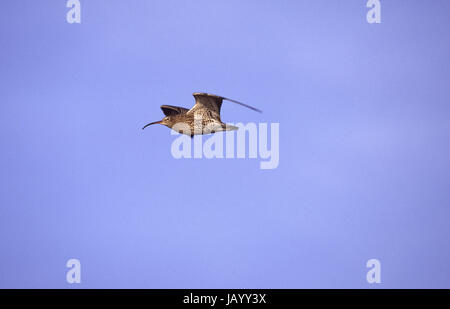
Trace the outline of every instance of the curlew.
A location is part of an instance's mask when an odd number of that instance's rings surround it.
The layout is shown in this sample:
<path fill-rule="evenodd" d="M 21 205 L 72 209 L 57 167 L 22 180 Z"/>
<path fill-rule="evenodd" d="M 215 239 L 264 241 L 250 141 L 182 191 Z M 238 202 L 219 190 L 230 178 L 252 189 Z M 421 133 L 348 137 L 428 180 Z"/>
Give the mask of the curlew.
<path fill-rule="evenodd" d="M 162 120 L 145 125 L 142 129 L 154 124 L 161 124 L 166 126 L 179 133 L 185 134 L 190 136 L 213 133 L 223 131 L 237 130 L 238 128 L 234 126 L 226 124 L 221 121 L 220 114 L 221 107 L 223 100 L 226 100 L 241 105 L 261 113 L 261 111 L 253 107 L 237 101 L 213 94 L 203 93 L 192 93 L 196 101 L 195 105 L 190 109 L 182 107 L 167 105 L 162 105 L 161 108 L 165 116 Z"/>

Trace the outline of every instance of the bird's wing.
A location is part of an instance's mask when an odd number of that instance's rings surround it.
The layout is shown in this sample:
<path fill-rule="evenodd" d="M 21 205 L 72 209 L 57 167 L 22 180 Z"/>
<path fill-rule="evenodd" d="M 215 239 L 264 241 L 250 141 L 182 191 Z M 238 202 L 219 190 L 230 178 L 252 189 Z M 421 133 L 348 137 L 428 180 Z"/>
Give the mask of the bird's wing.
<path fill-rule="evenodd" d="M 162 105 L 161 108 L 161 109 L 166 116 L 169 116 L 179 114 L 186 113 L 189 109 L 182 107 L 166 105 Z"/>
<path fill-rule="evenodd" d="M 200 109 L 207 109 L 212 111 L 215 112 L 220 115 L 220 111 L 223 100 L 227 100 L 232 102 L 246 107 L 258 112 L 262 112 L 261 111 L 255 108 L 240 102 L 220 96 L 214 95 L 215 94 L 199 93 L 193 93 L 193 97 L 194 96 L 196 100 L 196 104 L 194 106 L 190 111 L 196 111 Z"/>
<path fill-rule="evenodd" d="M 205 109 L 216 113 L 220 116 L 220 111 L 223 100 L 223 98 L 219 96 L 209 94 L 205 93 L 194 93 L 193 95 L 196 101 L 195 105 L 192 107 L 191 111 L 196 111 Z"/>

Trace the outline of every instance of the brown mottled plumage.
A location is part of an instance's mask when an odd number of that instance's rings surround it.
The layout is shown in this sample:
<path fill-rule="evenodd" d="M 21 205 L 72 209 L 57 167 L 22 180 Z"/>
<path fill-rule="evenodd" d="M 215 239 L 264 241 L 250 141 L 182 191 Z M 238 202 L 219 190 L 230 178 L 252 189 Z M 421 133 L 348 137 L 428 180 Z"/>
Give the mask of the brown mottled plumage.
<path fill-rule="evenodd" d="M 194 93 L 193 96 L 195 97 L 196 101 L 195 105 L 190 109 L 176 106 L 162 105 L 161 108 L 166 117 L 165 117 L 160 121 L 150 123 L 144 126 L 143 129 L 150 125 L 157 124 L 162 124 L 178 132 L 191 136 L 201 134 L 207 134 L 221 131 L 236 130 L 239 128 L 229 125 L 222 122 L 220 118 L 220 111 L 223 100 L 227 100 L 244 106 L 258 112 L 262 112 L 260 110 L 240 102 L 216 95 L 204 93 Z"/>

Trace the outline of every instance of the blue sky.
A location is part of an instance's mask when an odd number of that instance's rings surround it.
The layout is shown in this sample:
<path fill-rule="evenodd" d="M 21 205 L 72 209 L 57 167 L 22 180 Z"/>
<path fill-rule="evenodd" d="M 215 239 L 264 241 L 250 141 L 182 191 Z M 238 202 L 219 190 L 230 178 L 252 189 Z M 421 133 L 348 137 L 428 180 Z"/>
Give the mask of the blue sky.
<path fill-rule="evenodd" d="M 2 148 L 0 155 L 0 287 L 26 288 L 344 288 L 409 288 L 450 287 L 450 259 L 449 126 L 450 68 L 449 1 L 381 1 L 381 24 L 366 23 L 366 1 L 167 1 L 81 0 L 81 24 L 66 23 L 66 1 L 6 1 L 0 11 L 0 133 Z M 143 124 L 161 119 L 160 104 L 193 106 L 192 92 L 205 91 L 231 97 L 264 110 L 262 115 L 236 105 L 224 103 L 221 118 L 226 122 L 276 122 L 280 124 L 280 166 L 273 170 L 260 170 L 258 159 L 174 159 L 169 150 L 175 137 L 163 125 L 141 130 Z M 73 286 L 66 282 L 66 262 L 73 257 L 81 260 L 82 284 Z M 373 258 L 381 260 L 381 285 L 369 285 L 366 281 L 366 261 Z"/>

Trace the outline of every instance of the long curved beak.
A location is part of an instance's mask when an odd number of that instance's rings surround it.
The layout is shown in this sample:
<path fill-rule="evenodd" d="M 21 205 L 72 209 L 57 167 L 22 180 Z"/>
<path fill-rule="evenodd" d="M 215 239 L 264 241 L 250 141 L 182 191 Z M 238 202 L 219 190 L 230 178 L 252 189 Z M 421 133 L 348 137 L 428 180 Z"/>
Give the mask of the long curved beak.
<path fill-rule="evenodd" d="M 145 125 L 142 129 L 144 129 L 149 126 L 152 125 L 157 124 L 161 124 L 162 123 L 162 119 L 161 121 L 153 122 L 150 123 Z"/>

